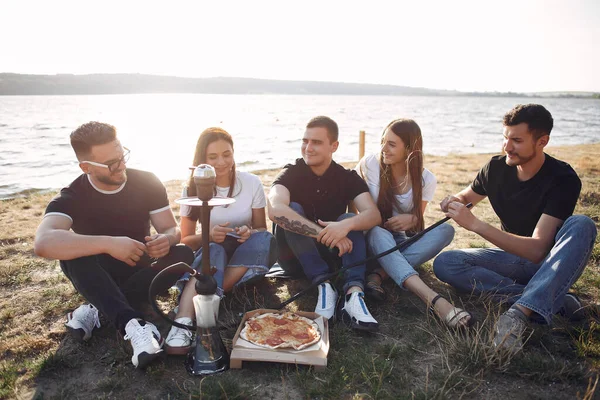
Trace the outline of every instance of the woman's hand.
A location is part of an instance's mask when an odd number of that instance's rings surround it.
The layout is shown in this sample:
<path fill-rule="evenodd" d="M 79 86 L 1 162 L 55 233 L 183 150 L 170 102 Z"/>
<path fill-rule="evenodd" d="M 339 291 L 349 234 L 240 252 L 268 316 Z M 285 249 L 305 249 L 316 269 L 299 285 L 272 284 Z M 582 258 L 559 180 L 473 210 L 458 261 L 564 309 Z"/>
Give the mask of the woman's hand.
<path fill-rule="evenodd" d="M 395 232 L 405 231 L 409 230 L 415 226 L 417 222 L 417 220 L 413 214 L 399 214 L 401 215 L 394 216 L 390 218 L 384 223 L 384 227 L 389 230 Z"/>
<path fill-rule="evenodd" d="M 238 241 L 239 243 L 243 243 L 250 237 L 252 233 L 251 229 L 248 226 L 244 225 L 243 226 L 235 228 L 235 233 L 239 236 Z"/>
<path fill-rule="evenodd" d="M 222 243 L 227 235 L 227 233 L 230 233 L 235 231 L 236 230 L 232 228 L 228 228 L 229 222 L 225 222 L 227 223 L 215 225 L 211 230 L 211 241 L 217 243 Z"/>

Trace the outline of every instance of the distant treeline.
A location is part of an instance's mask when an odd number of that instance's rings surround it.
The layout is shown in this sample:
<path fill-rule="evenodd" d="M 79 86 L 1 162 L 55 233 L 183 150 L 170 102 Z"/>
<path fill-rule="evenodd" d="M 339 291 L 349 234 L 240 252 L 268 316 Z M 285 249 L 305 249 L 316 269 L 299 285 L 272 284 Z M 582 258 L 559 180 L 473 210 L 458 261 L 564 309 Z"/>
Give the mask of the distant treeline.
<path fill-rule="evenodd" d="M 100 74 L 78 75 L 69 74 L 47 75 L 32 75 L 8 73 L 0 73 L 0 95 L 82 95 L 105 94 L 166 93 L 203 93 L 226 94 L 280 94 L 379 95 L 454 96 L 532 97 L 536 97 L 541 95 L 507 92 L 464 92 L 390 85 L 307 81 L 289 81 L 228 77 L 206 78 L 191 78 L 138 74 Z M 600 94 L 588 93 L 567 93 L 540 94 L 544 97 L 593 97 L 600 98 Z"/>

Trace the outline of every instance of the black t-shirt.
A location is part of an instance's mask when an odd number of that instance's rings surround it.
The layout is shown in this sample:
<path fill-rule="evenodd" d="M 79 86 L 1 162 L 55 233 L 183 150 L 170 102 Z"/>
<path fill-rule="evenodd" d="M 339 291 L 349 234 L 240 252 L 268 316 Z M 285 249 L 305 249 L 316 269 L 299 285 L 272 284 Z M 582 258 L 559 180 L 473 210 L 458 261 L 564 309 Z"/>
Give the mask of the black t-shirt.
<path fill-rule="evenodd" d="M 121 189 L 113 192 L 103 192 L 93 186 L 86 174 L 82 174 L 68 186 L 62 189 L 58 195 L 49 203 L 46 209 L 46 215 L 54 213 L 68 216 L 73 221 L 72 229 L 75 233 L 87 235 L 126 236 L 144 243 L 144 239 L 150 232 L 150 215 L 169 209 L 169 203 L 165 187 L 155 175 L 149 172 L 132 169 L 127 169 L 127 181 Z"/>
<path fill-rule="evenodd" d="M 536 175 L 529 180 L 521 182 L 517 176 L 517 167 L 506 165 L 505 156 L 495 156 L 480 170 L 471 187 L 475 192 L 488 197 L 495 212 L 501 220 L 502 230 L 521 236 L 531 236 L 542 214 L 546 214 L 559 219 L 564 220 L 572 215 L 581 189 L 581 182 L 577 175 L 570 165 L 546 154 L 544 163 Z"/>
<path fill-rule="evenodd" d="M 368 191 L 368 186 L 355 171 L 347 169 L 332 161 L 330 166 L 322 176 L 317 176 L 300 157 L 295 163 L 286 165 L 274 180 L 273 185 L 279 184 L 284 186 L 290 191 L 290 202 L 299 203 L 304 209 L 307 219 L 315 222 L 319 219 L 326 221 L 336 221 L 338 217 L 346 212 L 348 204 L 360 194 Z"/>

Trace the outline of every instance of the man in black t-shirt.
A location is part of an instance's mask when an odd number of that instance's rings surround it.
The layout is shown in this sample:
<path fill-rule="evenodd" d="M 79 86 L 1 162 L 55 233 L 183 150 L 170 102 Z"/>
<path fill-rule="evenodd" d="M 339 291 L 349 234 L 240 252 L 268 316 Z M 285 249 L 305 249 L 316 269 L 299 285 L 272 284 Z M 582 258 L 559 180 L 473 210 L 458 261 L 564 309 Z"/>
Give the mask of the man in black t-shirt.
<path fill-rule="evenodd" d="M 99 311 L 109 319 L 133 345 L 132 363 L 137 367 L 143 368 L 161 352 L 163 340 L 155 325 L 145 321 L 138 307 L 148 299 L 149 285 L 156 274 L 164 267 L 180 261 L 192 264 L 194 252 L 186 246 L 179 245 L 180 232 L 170 207 L 165 188 L 155 175 L 148 172 L 126 168 L 129 150 L 121 146 L 113 126 L 97 122 L 90 122 L 79 127 L 70 135 L 71 143 L 84 173 L 63 189 L 48 205 L 43 219 L 36 232 L 34 250 L 38 256 L 60 260 L 61 268 L 79 293 L 91 303 L 80 307 L 67 315 L 67 327 L 76 339 L 89 340 L 94 328 L 100 326 L 98 315 Z M 175 275 L 172 282 L 165 282 L 163 290 L 169 287 L 177 280 Z M 156 230 L 158 234 L 150 235 L 150 223 Z"/>
<path fill-rule="evenodd" d="M 313 282 L 317 282 L 330 272 L 330 249 L 337 247 L 343 266 L 366 259 L 366 246 L 363 232 L 381 223 L 381 218 L 377 208 L 370 195 L 366 184 L 355 171 L 345 169 L 331 159 L 338 146 L 338 125 L 328 117 L 319 116 L 312 119 L 307 125 L 301 148 L 303 158 L 296 160 L 295 164 L 288 164 L 276 178 L 270 190 L 268 210 L 270 219 L 276 223 L 276 237 L 280 255 L 280 263 L 283 268 L 289 267 L 290 258 L 297 262 L 306 276 Z M 346 295 L 341 318 L 354 329 L 371 331 L 378 329 L 378 323 L 370 314 L 364 302 L 364 282 L 366 266 L 363 264 L 345 271 L 343 289 Z M 327 318 L 333 318 L 338 297 L 330 282 L 319 284 L 319 293 L 315 312 Z M 348 206 L 352 201 L 359 215 L 345 214 Z"/>
<path fill-rule="evenodd" d="M 581 183 L 575 171 L 567 164 L 544 153 L 553 124 L 552 115 L 540 104 L 517 105 L 504 116 L 504 156 L 495 156 L 482 168 L 471 185 L 455 195 L 446 197 L 440 204 L 443 211 L 461 226 L 480 235 L 499 248 L 468 249 L 444 252 L 435 259 L 433 266 L 436 277 L 462 291 L 499 295 L 513 304 L 509 310 L 500 316 L 495 328 L 494 345 L 515 352 L 522 348 L 522 336 L 530 317 L 542 319 L 549 324 L 555 313 L 561 312 L 570 317 L 582 307 L 577 297 L 567 292 L 581 274 L 589 258 L 597 232 L 594 222 L 586 216 L 572 216 L 581 188 Z M 487 197 L 501 222 L 502 231 L 476 218 L 464 204 L 475 204 Z"/>

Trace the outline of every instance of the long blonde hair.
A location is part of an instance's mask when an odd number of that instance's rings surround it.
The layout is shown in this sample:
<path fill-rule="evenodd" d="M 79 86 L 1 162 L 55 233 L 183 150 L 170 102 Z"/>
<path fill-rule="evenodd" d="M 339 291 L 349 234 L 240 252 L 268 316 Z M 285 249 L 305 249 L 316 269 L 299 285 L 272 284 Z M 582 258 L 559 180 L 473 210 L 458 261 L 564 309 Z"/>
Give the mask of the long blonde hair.
<path fill-rule="evenodd" d="M 383 131 L 382 140 L 385 134 L 388 129 L 396 135 L 402 140 L 406 147 L 407 156 L 406 161 L 406 170 L 412 186 L 412 192 L 413 208 L 412 213 L 417 219 L 417 223 L 410 231 L 419 232 L 424 229 L 424 220 L 421 208 L 423 183 L 422 179 L 423 167 L 423 154 L 422 149 L 423 145 L 421 131 L 417 123 L 411 119 L 398 119 L 389 123 Z M 379 156 L 380 172 L 380 185 L 377 205 L 384 222 L 393 215 L 393 207 L 400 211 L 399 203 L 394 193 L 394 181 L 391 168 L 387 165 L 383 163 L 383 155 L 381 151 Z"/>

